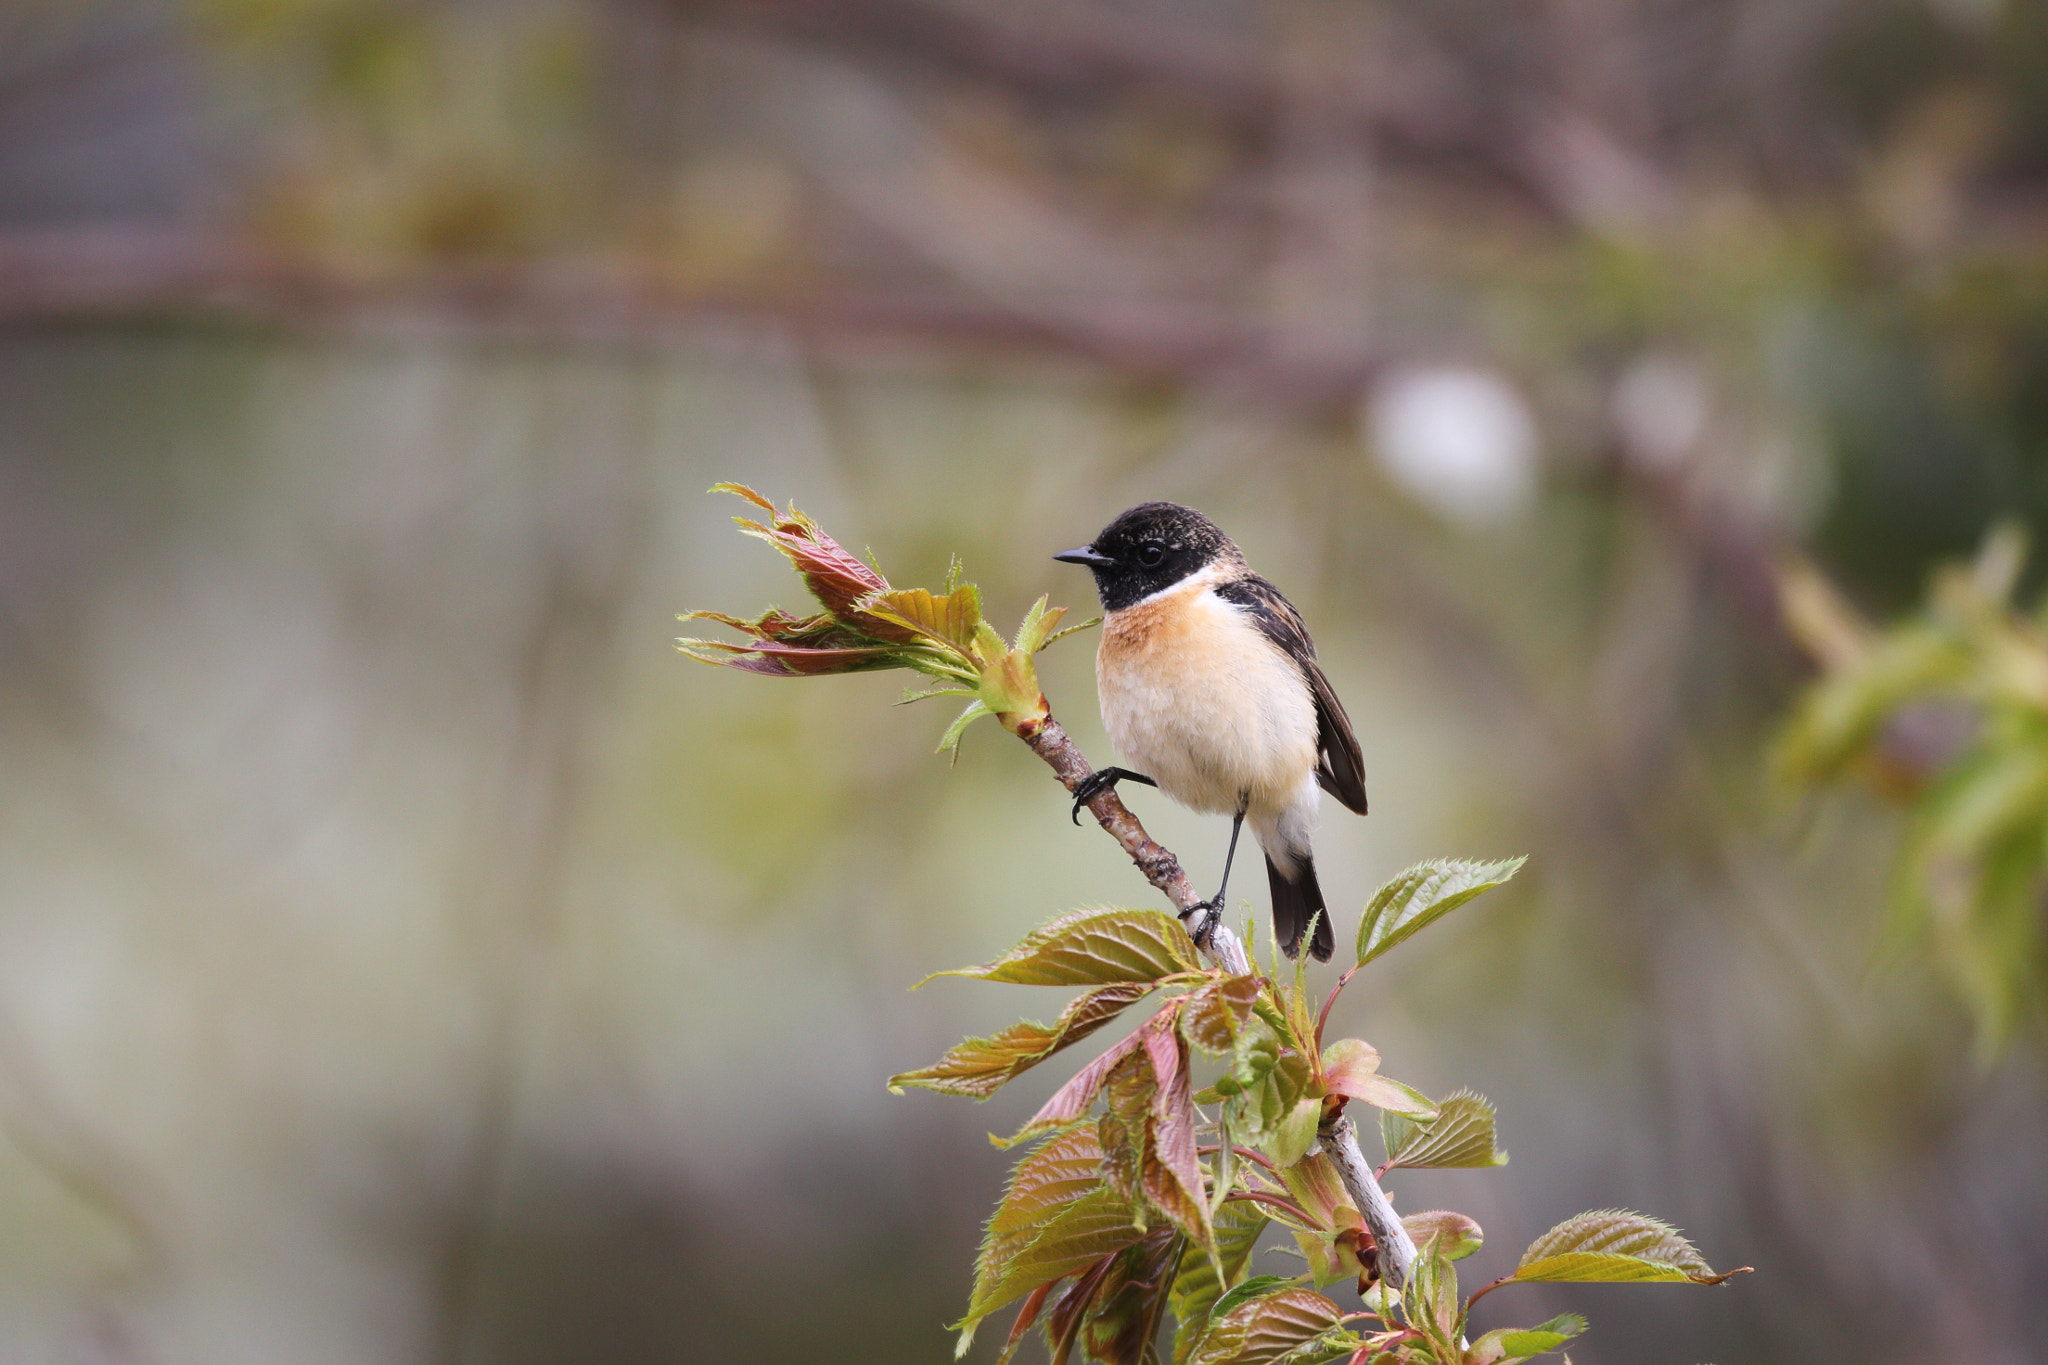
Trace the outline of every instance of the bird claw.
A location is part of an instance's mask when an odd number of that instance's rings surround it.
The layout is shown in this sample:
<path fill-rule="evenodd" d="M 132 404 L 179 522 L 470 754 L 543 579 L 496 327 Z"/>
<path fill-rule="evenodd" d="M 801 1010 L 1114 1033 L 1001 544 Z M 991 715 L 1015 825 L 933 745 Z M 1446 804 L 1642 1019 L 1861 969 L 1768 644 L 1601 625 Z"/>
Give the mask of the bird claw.
<path fill-rule="evenodd" d="M 1223 921 L 1223 908 L 1217 897 L 1194 904 L 1179 912 L 1179 918 L 1186 924 L 1197 947 L 1206 949 L 1214 932 Z"/>
<path fill-rule="evenodd" d="M 1130 780 L 1157 787 L 1156 781 L 1148 776 L 1113 766 L 1094 771 L 1080 781 L 1073 790 L 1073 800 L 1069 816 L 1075 825 L 1079 825 L 1079 812 L 1086 804 L 1104 791 L 1114 787 L 1120 780 Z"/>

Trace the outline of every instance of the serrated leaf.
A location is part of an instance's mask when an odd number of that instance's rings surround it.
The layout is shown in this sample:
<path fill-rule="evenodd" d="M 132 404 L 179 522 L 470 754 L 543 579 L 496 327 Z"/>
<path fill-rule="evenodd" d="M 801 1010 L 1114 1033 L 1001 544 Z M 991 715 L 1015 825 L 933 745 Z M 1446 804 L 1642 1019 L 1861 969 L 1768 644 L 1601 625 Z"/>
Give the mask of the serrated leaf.
<path fill-rule="evenodd" d="M 1457 1360 L 1457 1353 L 1453 1344 L 1459 1340 L 1463 1325 L 1463 1305 L 1460 1297 L 1457 1272 L 1439 1245 L 1427 1243 L 1420 1248 L 1404 1290 L 1404 1315 L 1409 1323 L 1426 1334 L 1440 1359 Z"/>
<path fill-rule="evenodd" d="M 1413 1169 L 1470 1168 L 1505 1165 L 1509 1157 L 1495 1146 L 1495 1110 L 1489 1101 L 1468 1090 L 1460 1090 L 1439 1103 L 1437 1120 L 1412 1132 L 1390 1154 L 1389 1166 Z"/>
<path fill-rule="evenodd" d="M 1186 1247 L 1185 1239 L 1171 1226 L 1161 1225 L 1136 1244 L 1114 1256 L 1095 1287 L 1092 1299 L 1083 1310 L 1077 1338 L 1087 1358 L 1103 1365 L 1141 1365 L 1148 1359 L 1157 1360 L 1150 1352 L 1177 1267 Z M 1055 1341 L 1068 1334 L 1048 1323 Z"/>
<path fill-rule="evenodd" d="M 1564 1314 L 1532 1329 L 1496 1329 L 1485 1334 L 1473 1343 L 1467 1357 L 1468 1365 L 1507 1365 L 1557 1350 L 1584 1332 L 1587 1326 L 1585 1319 L 1575 1314 Z"/>
<path fill-rule="evenodd" d="M 1585 1332 L 1587 1324 L 1585 1319 L 1574 1314 L 1566 1314 L 1531 1329 L 1505 1332 L 1499 1340 L 1506 1355 L 1515 1358 L 1529 1358 L 1557 1350 Z"/>
<path fill-rule="evenodd" d="M 1665 1222 L 1625 1210 L 1597 1210 L 1577 1215 L 1546 1232 L 1527 1248 L 1512 1278 L 1519 1282 L 1613 1282 L 1662 1281 L 1718 1284 L 1742 1270 L 1716 1275 L 1685 1237 Z"/>
<path fill-rule="evenodd" d="M 941 598 L 922 588 L 879 591 L 859 601 L 858 611 L 890 623 L 927 641 L 964 654 L 973 643 L 982 620 L 979 590 L 974 584 L 962 584 Z"/>
<path fill-rule="evenodd" d="M 964 1353 L 978 1323 L 991 1312 L 1045 1284 L 1080 1270 L 1138 1241 L 1145 1234 L 1136 1224 L 1132 1206 L 1098 1184 L 1093 1190 L 1061 1208 L 1050 1220 L 1038 1226 L 989 1274 L 979 1274 L 966 1316 L 953 1327 L 962 1335 L 955 1353 Z"/>
<path fill-rule="evenodd" d="M 1031 932 L 1004 956 L 984 965 L 933 973 L 916 984 L 921 985 L 943 975 L 1030 985 L 1097 985 L 1121 982 L 1156 982 L 1165 977 L 1201 970 L 1199 955 L 1191 937 L 1175 917 L 1155 910 L 1109 907 L 1070 912 Z"/>
<path fill-rule="evenodd" d="M 957 760 L 958 748 L 968 727 L 976 720 L 992 714 L 984 703 L 978 699 L 971 702 L 948 727 L 935 751 L 939 753 L 952 753 Z"/>
<path fill-rule="evenodd" d="M 1014 1276 L 1019 1257 L 1032 1252 L 1055 1226 L 1064 1226 L 1063 1238 L 1114 1222 L 1136 1239 L 1132 1206 L 1104 1190 L 1101 1179 L 1102 1152 L 1091 1127 L 1083 1126 L 1057 1133 L 1020 1160 L 1012 1170 L 1002 1198 L 988 1224 L 976 1263 L 976 1284 L 968 1315 L 955 1328 L 963 1332 L 962 1351 L 979 1321 L 995 1308 L 1059 1277 L 1051 1273 L 1032 1278 L 1064 1245 L 1057 1239 L 1044 1244 L 1031 1262 Z M 1072 1210 L 1090 1200 L 1110 1212 L 1092 1223 L 1094 1215 L 1066 1224 L 1060 1223 Z"/>
<path fill-rule="evenodd" d="M 1334 1163 L 1326 1153 L 1318 1152 L 1282 1169 L 1281 1176 L 1295 1203 L 1311 1216 L 1318 1228 L 1328 1231 L 1365 1226 L 1343 1185 Z"/>
<path fill-rule="evenodd" d="M 1212 1315 L 1220 1317 L 1227 1316 L 1241 1305 L 1254 1299 L 1272 1294 L 1293 1286 L 1294 1278 L 1269 1274 L 1248 1277 L 1222 1296 L 1212 1308 Z"/>
<path fill-rule="evenodd" d="M 1148 1202 L 1174 1222 L 1206 1253 L 1214 1244 L 1208 1209 L 1208 1194 L 1198 1153 L 1197 1134 L 1200 1119 L 1192 1101 L 1185 1041 L 1174 1028 L 1159 1029 L 1148 1025 L 1145 1031 L 1145 1050 L 1155 1081 L 1150 1105 L 1148 1155 L 1142 1170 L 1144 1192 Z"/>
<path fill-rule="evenodd" d="M 1420 1245 L 1435 1241 L 1448 1260 L 1460 1260 L 1479 1250 L 1483 1244 L 1483 1233 L 1478 1223 L 1467 1215 L 1450 1210 L 1432 1210 L 1406 1215 L 1401 1220 L 1413 1241 Z"/>
<path fill-rule="evenodd" d="M 1153 989 L 1144 983 L 1119 983 L 1087 992 L 1073 1000 L 1051 1026 L 1024 1020 L 991 1037 L 965 1039 L 933 1065 L 893 1076 L 888 1083 L 892 1091 L 907 1086 L 984 1099 L 1019 1074 L 1062 1049 L 1092 1034 Z"/>
<path fill-rule="evenodd" d="M 1261 986 L 1257 976 L 1246 975 L 1224 978 L 1191 992 L 1183 1014 L 1183 1030 L 1189 1042 L 1214 1056 L 1235 1052 L 1239 1033 L 1246 1027 Z"/>
<path fill-rule="evenodd" d="M 1225 1203 L 1213 1216 L 1216 1257 L 1185 1256 L 1171 1292 L 1170 1304 L 1176 1323 L 1173 1365 L 1185 1365 L 1226 1285 L 1236 1283 L 1243 1274 L 1257 1242 L 1270 1220 L 1254 1203 L 1236 1201 Z M 1223 1279 L 1218 1280 L 1219 1265 Z"/>
<path fill-rule="evenodd" d="M 1383 885 L 1366 908 L 1357 937 L 1357 961 L 1362 967 L 1481 893 L 1510 879 L 1527 860 L 1520 857 L 1496 862 L 1443 859 L 1428 861 L 1407 869 Z"/>
<path fill-rule="evenodd" d="M 1114 1070 L 1143 1046 L 1143 1029 L 1132 1033 L 1112 1046 L 1063 1085 L 1019 1131 L 1009 1139 L 992 1139 L 998 1147 L 1008 1147 L 1077 1121 L 1087 1113 Z"/>
<path fill-rule="evenodd" d="M 1040 651 L 1069 636 L 1101 625 L 1104 619 L 1100 614 L 1080 622 L 1055 631 L 1048 635 L 1039 646 Z"/>
<path fill-rule="evenodd" d="M 1310 1289 L 1294 1288 L 1253 1298 L 1224 1313 L 1215 1314 L 1202 1341 L 1190 1354 L 1187 1365 L 1272 1365 L 1341 1326 L 1342 1312 L 1335 1303 Z M 1328 1356 L 1312 1357 L 1330 1359 L 1346 1352 L 1334 1348 Z"/>
<path fill-rule="evenodd" d="M 1162 1033 L 1177 1038 L 1177 1017 L 1186 997 L 1170 1000 L 1140 1027 L 1114 1045 L 1063 1085 L 1016 1135 L 1007 1140 L 991 1139 L 1004 1148 L 1052 1129 L 1064 1127 L 1085 1115 L 1119 1066 L 1134 1054 L 1147 1048 L 1150 1037 Z M 1120 1116 L 1134 1132 L 1145 1122 L 1134 1109 Z M 1141 1095 L 1145 1106 L 1152 1102 L 1148 1090 Z"/>
<path fill-rule="evenodd" d="M 1361 1040 L 1347 1037 L 1327 1045 L 1322 1052 L 1322 1069 L 1326 1091 L 1399 1113 L 1423 1123 L 1431 1122 L 1438 1113 L 1436 1104 L 1410 1086 L 1377 1073 L 1379 1058 L 1377 1051 Z"/>
<path fill-rule="evenodd" d="M 1027 612 L 1017 631 L 1013 647 L 1026 653 L 1035 653 L 1042 649 L 1059 622 L 1067 613 L 1067 607 L 1048 608 L 1049 596 L 1041 595 Z"/>

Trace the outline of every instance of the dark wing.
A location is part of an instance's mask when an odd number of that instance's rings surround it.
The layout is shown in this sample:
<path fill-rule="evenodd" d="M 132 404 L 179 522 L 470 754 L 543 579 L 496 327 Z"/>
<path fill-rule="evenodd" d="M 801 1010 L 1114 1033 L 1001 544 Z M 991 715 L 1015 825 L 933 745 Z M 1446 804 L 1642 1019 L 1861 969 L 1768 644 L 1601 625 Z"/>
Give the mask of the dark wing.
<path fill-rule="evenodd" d="M 1246 610 L 1264 634 L 1299 665 L 1310 687 L 1317 707 L 1319 760 L 1317 774 L 1321 786 L 1354 812 L 1365 815 L 1367 807 L 1362 754 L 1347 715 L 1317 661 L 1314 646 L 1301 615 L 1271 582 L 1250 574 L 1214 588 L 1216 595 Z"/>

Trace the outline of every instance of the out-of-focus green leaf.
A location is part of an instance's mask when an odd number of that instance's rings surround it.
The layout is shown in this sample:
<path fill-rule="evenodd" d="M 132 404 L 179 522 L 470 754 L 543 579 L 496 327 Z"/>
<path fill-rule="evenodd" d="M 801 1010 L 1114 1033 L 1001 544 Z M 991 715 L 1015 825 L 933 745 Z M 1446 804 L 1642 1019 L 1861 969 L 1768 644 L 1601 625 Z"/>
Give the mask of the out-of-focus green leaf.
<path fill-rule="evenodd" d="M 1099 985 L 1123 982 L 1156 982 L 1166 977 L 1201 970 L 1198 951 L 1184 927 L 1173 916 L 1151 909 L 1109 908 L 1083 909 L 1060 916 L 1029 934 L 1005 955 L 985 965 L 932 973 L 919 982 L 920 986 L 941 975 L 1029 985 Z"/>
<path fill-rule="evenodd" d="M 1423 862 L 1395 876 L 1381 887 L 1366 908 L 1357 937 L 1357 962 L 1363 966 L 1491 887 L 1504 883 L 1524 865 L 1525 857 L 1493 862 L 1444 859 Z"/>
<path fill-rule="evenodd" d="M 1432 1210 L 1406 1215 L 1401 1219 L 1412 1240 L 1420 1245 L 1434 1241 L 1450 1261 L 1460 1260 L 1479 1250 L 1483 1244 L 1483 1233 L 1479 1224 L 1467 1215 L 1450 1210 Z"/>
<path fill-rule="evenodd" d="M 1216 1258 L 1197 1255 L 1184 1256 L 1169 1300 L 1176 1324 L 1173 1365 L 1185 1365 L 1226 1285 L 1239 1283 L 1258 1240 L 1270 1221 L 1255 1203 L 1239 1201 L 1225 1203 L 1213 1216 Z M 1218 1265 L 1224 1279 L 1218 1280 Z"/>
<path fill-rule="evenodd" d="M 1417 1169 L 1485 1167 L 1505 1165 L 1509 1157 L 1495 1146 L 1495 1111 L 1491 1103 L 1473 1092 L 1461 1089 L 1439 1103 L 1437 1120 L 1416 1130 L 1411 1124 L 1398 1146 L 1389 1150 L 1389 1166 Z"/>
<path fill-rule="evenodd" d="M 953 1047 L 936 1064 L 893 1076 L 888 1083 L 893 1092 L 907 1086 L 983 1099 L 1025 1070 L 1097 1030 L 1153 988 L 1143 983 L 1119 983 L 1089 991 L 1074 999 L 1051 1026 L 1023 1020 L 988 1038 L 971 1038 Z"/>
<path fill-rule="evenodd" d="M 1327 1045 L 1322 1054 L 1324 1083 L 1328 1093 L 1341 1094 L 1385 1110 L 1392 1110 L 1424 1124 L 1437 1116 L 1437 1105 L 1410 1086 L 1377 1073 L 1379 1058 L 1377 1051 L 1362 1040 L 1347 1037 Z"/>
<path fill-rule="evenodd" d="M 1542 1235 L 1525 1251 L 1512 1278 L 1521 1282 L 1612 1282 L 1661 1281 L 1718 1284 L 1743 1270 L 1716 1275 L 1686 1238 L 1669 1225 L 1644 1215 L 1622 1210 L 1597 1210 L 1574 1216 Z"/>
<path fill-rule="evenodd" d="M 1187 1365 L 1271 1365 L 1283 1359 L 1308 1365 L 1310 1361 L 1337 1359 L 1351 1348 L 1340 1343 L 1342 1312 L 1334 1302 L 1306 1288 L 1288 1288 L 1250 1298 L 1225 1313 L 1215 1313 L 1203 1338 L 1187 1357 Z M 1331 1342 L 1327 1351 L 1303 1350 L 1327 1335 Z"/>

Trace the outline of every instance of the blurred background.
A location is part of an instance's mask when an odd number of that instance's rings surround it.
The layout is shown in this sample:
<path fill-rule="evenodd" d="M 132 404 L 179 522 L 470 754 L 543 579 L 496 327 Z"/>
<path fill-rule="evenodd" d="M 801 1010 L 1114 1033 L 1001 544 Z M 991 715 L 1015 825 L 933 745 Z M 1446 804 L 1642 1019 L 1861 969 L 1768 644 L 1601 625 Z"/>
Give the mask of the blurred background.
<path fill-rule="evenodd" d="M 1373 816 L 1328 809 L 1317 850 L 1344 935 L 1377 881 L 1422 856 L 1532 854 L 1526 873 L 1353 983 L 1337 1019 L 1433 1095 L 1469 1083 L 1500 1103 L 1505 1170 L 1399 1175 L 1402 1208 L 1463 1207 L 1487 1227 L 1484 1278 L 1573 1211 L 1627 1205 L 1677 1221 L 1717 1267 L 1757 1266 L 1725 1290 L 1559 1286 L 1492 1297 L 1481 1325 L 1587 1312 L 1581 1362 L 2039 1362 L 2048 1279 L 2048 1083 L 2038 1027 L 1991 1051 L 1924 952 L 1877 967 L 1900 815 L 1860 789 L 1817 802 L 1773 780 L 1769 744 L 1812 671 L 1780 613 L 1775 566 L 1804 553 L 1862 610 L 1889 620 L 2000 518 L 2048 530 L 2048 5 L 2016 0 L 531 0 L 0 0 L 0 1359 L 113 1365 L 943 1361 L 1006 1159 L 988 1145 L 1050 1092 L 1034 1077 L 987 1105 L 884 1093 L 884 1078 L 1058 997 L 918 976 L 992 955 L 1050 913 L 1097 900 L 1154 903 L 1109 839 L 1072 826 L 1043 766 L 992 726 L 971 731 L 957 769 L 931 755 L 947 713 L 893 708 L 898 677 L 765 681 L 678 658 L 675 612 L 800 604 L 781 557 L 732 533 L 716 479 L 792 498 L 903 584 L 934 584 L 957 549 L 1001 622 L 1042 593 L 1092 612 L 1086 575 L 1047 558 L 1148 497 L 1205 508 L 1304 609 L 1367 753 Z M 1101 764 L 1087 635 L 1041 660 L 1053 708 Z M 1131 804 L 1206 885 L 1226 833 L 1140 790 Z"/>

